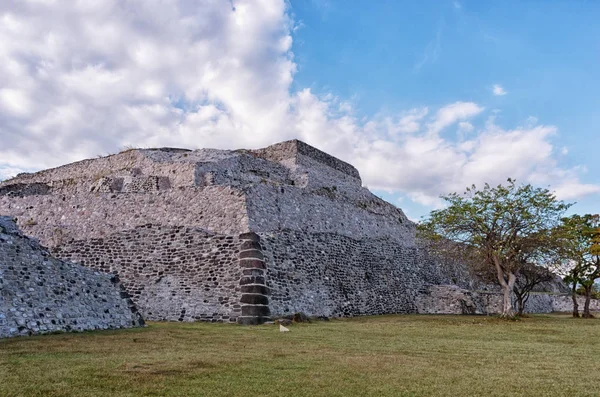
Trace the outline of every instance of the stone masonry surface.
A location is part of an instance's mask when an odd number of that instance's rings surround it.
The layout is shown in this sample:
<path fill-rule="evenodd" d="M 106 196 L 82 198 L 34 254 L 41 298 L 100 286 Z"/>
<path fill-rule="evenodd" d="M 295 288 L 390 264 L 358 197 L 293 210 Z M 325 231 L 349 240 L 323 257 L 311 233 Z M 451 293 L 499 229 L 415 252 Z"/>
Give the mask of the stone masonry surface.
<path fill-rule="evenodd" d="M 20 232 L 12 219 L 8 217 L 0 217 L 0 338 L 63 331 L 77 331 L 134 327 L 143 325 L 144 321 L 126 292 L 119 285 L 115 276 L 97 272 L 88 268 L 56 259 L 36 241 L 25 236 Z"/>
<path fill-rule="evenodd" d="M 148 224 L 136 228 L 114 233 L 107 237 L 71 241 L 53 249 L 55 255 L 84 265 L 99 271 L 118 274 L 124 286 L 147 320 L 212 321 L 234 321 L 241 314 L 239 281 L 243 274 L 238 264 L 240 241 L 237 236 L 215 235 L 198 228 L 163 226 Z"/>
<path fill-rule="evenodd" d="M 309 315 L 348 316 L 388 313 L 413 313 L 417 311 L 415 300 L 420 291 L 427 285 L 448 282 L 447 275 L 441 274 L 435 263 L 429 260 L 414 246 L 408 247 L 390 239 L 355 239 L 331 233 L 310 233 L 294 231 L 285 231 L 276 233 L 261 233 L 261 243 L 264 249 L 268 280 L 267 285 L 271 291 L 270 302 L 271 312 L 275 315 L 283 315 L 301 311 Z"/>
<path fill-rule="evenodd" d="M 247 230 L 247 221 L 245 217 L 245 205 L 243 195 L 237 190 L 223 186 L 211 186 L 211 187 L 151 192 L 145 194 L 129 193 L 86 193 L 34 195 L 23 197 L 0 196 L 0 212 L 16 217 L 20 226 L 25 233 L 37 237 L 47 246 L 54 247 L 73 239 L 103 238 L 117 231 L 128 230 L 151 223 L 170 226 L 194 225 L 211 231 L 236 234 Z"/>
<path fill-rule="evenodd" d="M 37 238 L 56 255 L 99 271 L 117 274 L 145 317 L 156 320 L 191 321 L 235 321 L 245 324 L 261 323 L 272 316 L 301 311 L 314 315 L 337 316 L 392 313 L 440 312 L 440 305 L 459 307 L 482 312 L 495 311 L 493 300 L 478 295 L 472 305 L 468 302 L 477 283 L 462 265 L 441 264 L 427 255 L 427 250 L 416 238 L 416 227 L 400 209 L 376 196 L 363 186 L 358 171 L 351 165 L 297 140 L 292 140 L 256 150 L 176 149 L 133 149 L 102 158 L 86 160 L 31 174 L 24 174 L 0 183 L 0 214 L 13 215 L 24 232 Z M 531 310 L 547 310 L 548 304 L 537 304 Z"/>

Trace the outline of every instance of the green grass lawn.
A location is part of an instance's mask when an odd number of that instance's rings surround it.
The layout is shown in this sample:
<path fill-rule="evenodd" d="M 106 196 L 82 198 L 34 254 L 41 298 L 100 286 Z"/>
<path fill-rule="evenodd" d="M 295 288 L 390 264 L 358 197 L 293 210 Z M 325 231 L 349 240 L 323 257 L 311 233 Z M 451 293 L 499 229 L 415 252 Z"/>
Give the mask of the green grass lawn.
<path fill-rule="evenodd" d="M 246 327 L 229 324 L 184 323 L 152 323 L 142 329 L 52 335 L 0 340 L 0 396 L 365 396 L 499 396 L 516 395 L 539 396 L 600 396 L 600 321 L 576 319 L 565 316 L 537 316 L 516 322 L 505 321 L 490 317 L 405 315 L 370 317 L 293 325 L 290 333 L 280 333 L 275 325 Z"/>

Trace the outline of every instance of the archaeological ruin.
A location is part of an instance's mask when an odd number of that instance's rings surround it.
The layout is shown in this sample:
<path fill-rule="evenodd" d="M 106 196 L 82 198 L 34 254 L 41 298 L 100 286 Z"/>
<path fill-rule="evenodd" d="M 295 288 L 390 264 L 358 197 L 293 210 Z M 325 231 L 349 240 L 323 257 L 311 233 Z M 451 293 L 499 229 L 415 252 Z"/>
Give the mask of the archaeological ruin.
<path fill-rule="evenodd" d="M 0 217 L 0 338 L 27 335 L 66 331 L 78 331 L 135 327 L 144 325 L 144 321 L 128 294 L 118 282 L 118 276 L 98 272 L 88 268 L 56 259 L 36 241 L 23 235 L 10 217 Z"/>
<path fill-rule="evenodd" d="M 415 226 L 400 209 L 372 194 L 363 184 L 356 168 L 298 140 L 292 140 L 256 150 L 174 149 L 134 149 L 101 158 L 86 160 L 31 174 L 22 174 L 0 184 L 0 214 L 14 216 L 25 233 L 39 239 L 56 257 L 88 267 L 94 271 L 117 275 L 144 317 L 149 320 L 218 321 L 258 324 L 276 316 L 300 312 L 316 316 L 347 316 L 392 313 L 484 313 L 496 311 L 501 300 L 496 292 L 481 290 L 465 268 L 445 265 L 429 257 L 415 237 Z M 529 311 L 551 311 L 560 299 L 545 295 L 529 300 Z"/>

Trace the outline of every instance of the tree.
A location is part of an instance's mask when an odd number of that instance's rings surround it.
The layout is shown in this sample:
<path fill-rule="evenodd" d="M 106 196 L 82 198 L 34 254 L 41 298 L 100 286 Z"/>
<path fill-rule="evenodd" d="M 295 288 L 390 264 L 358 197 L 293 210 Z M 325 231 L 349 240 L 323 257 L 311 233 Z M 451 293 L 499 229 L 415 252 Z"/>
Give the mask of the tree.
<path fill-rule="evenodd" d="M 556 199 L 554 195 L 546 189 L 536 188 L 530 185 L 517 185 L 514 180 L 508 178 L 508 184 L 495 187 L 485 184 L 484 188 L 478 191 L 474 184 L 461 195 L 454 193 L 441 197 L 449 204 L 446 208 L 432 211 L 428 219 L 422 222 L 419 227 L 422 234 L 430 238 L 445 238 L 469 247 L 470 251 L 475 253 L 480 263 L 494 273 L 503 293 L 502 317 L 514 317 L 512 301 L 518 274 L 528 261 L 524 258 L 536 258 L 538 246 L 542 246 L 548 241 L 552 231 L 559 223 L 562 215 L 570 205 Z"/>
<path fill-rule="evenodd" d="M 577 286 L 582 285 L 585 295 L 585 301 L 583 315 L 584 319 L 593 317 L 589 309 L 594 283 L 600 276 L 600 215 L 595 215 L 587 214 L 582 216 L 576 215 L 563 219 L 562 225 L 558 230 L 563 240 L 564 249 L 563 247 L 564 258 L 569 266 L 569 269 L 564 279 L 571 287 L 573 303 L 573 317 L 579 317 L 579 313 L 577 299 Z"/>
<path fill-rule="evenodd" d="M 559 260 L 563 244 L 562 238 L 555 232 L 556 228 L 549 229 L 551 230 L 546 229 L 533 234 L 530 238 L 524 240 L 516 259 L 519 263 L 516 280 L 513 290 L 516 299 L 517 309 L 517 314 L 522 315 L 524 311 L 525 305 L 535 287 L 543 283 L 553 281 L 558 277 L 550 269 L 556 269 L 556 264 Z"/>
<path fill-rule="evenodd" d="M 568 286 L 570 286 L 573 305 L 572 316 L 575 318 L 579 318 L 579 306 L 577 298 L 578 297 L 578 293 L 577 289 L 581 275 L 581 268 L 576 264 L 572 262 L 568 261 L 567 266 L 568 269 L 565 273 L 563 280 Z"/>
<path fill-rule="evenodd" d="M 513 290 L 516 298 L 517 308 L 517 315 L 522 315 L 524 311 L 525 305 L 528 300 L 531 293 L 535 287 L 542 283 L 553 281 L 557 276 L 547 268 L 530 263 L 525 263 L 518 271 L 515 284 Z"/>

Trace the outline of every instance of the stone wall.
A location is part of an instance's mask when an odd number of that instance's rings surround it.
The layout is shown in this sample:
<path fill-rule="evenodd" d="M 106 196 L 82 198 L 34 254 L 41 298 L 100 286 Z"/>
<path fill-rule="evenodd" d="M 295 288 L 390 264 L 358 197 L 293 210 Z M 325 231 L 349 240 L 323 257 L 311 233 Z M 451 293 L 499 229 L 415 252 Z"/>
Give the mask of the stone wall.
<path fill-rule="evenodd" d="M 415 226 L 400 209 L 376 196 L 361 184 L 360 174 L 353 166 L 294 139 L 257 150 L 173 149 L 134 149 L 98 159 L 87 160 L 32 174 L 25 174 L 0 184 L 0 212 L 15 216 L 24 232 L 39 239 L 59 257 L 78 262 L 94 269 L 118 274 L 147 319 L 191 321 L 237 321 L 248 324 L 264 321 L 271 312 L 277 315 L 299 311 L 327 316 L 417 312 L 423 310 L 438 310 L 439 302 L 469 300 L 454 291 L 448 297 L 430 286 L 451 284 L 468 290 L 479 289 L 470 273 L 459 264 L 440 263 L 426 254 L 426 250 L 415 237 Z M 479 295 L 473 305 L 494 306 L 492 295 Z M 449 311 L 458 310 L 453 303 L 448 303 Z"/>
<path fill-rule="evenodd" d="M 461 288 L 455 285 L 430 285 L 416 298 L 416 305 L 418 313 L 425 314 L 501 314 L 503 297 L 500 291 L 474 291 Z M 532 292 L 525 304 L 525 313 L 572 312 L 573 305 L 571 296 L 566 294 Z M 600 312 L 600 300 L 592 299 L 590 307 L 591 312 Z M 578 299 L 580 314 L 583 310 L 585 298 L 581 295 Z"/>
<path fill-rule="evenodd" d="M 566 312 L 571 313 L 573 309 L 573 304 L 571 296 L 562 295 L 560 296 L 555 296 L 553 300 L 553 311 L 558 312 Z M 590 304 L 590 311 L 600 313 L 600 300 L 595 299 L 591 299 Z M 585 297 L 579 295 L 578 302 L 580 313 L 582 313 L 584 306 L 585 301 Z"/>
<path fill-rule="evenodd" d="M 171 226 L 184 225 L 203 228 L 216 233 L 229 234 L 238 234 L 248 230 L 248 222 L 246 214 L 246 202 L 243 192 L 226 186 L 209 186 L 201 188 L 192 187 L 173 189 L 161 192 L 133 193 L 111 193 L 43 194 L 20 197 L 0 196 L 0 213 L 6 213 L 17 218 L 19 225 L 25 233 L 41 240 L 44 245 L 52 247 L 59 246 L 73 239 L 101 238 L 120 230 L 126 230 L 150 223 Z"/>
<path fill-rule="evenodd" d="M 217 185 L 237 187 L 245 187 L 261 183 L 267 183 L 277 185 L 287 185 L 294 184 L 294 181 L 290 178 L 288 169 L 279 163 L 274 163 L 261 158 L 254 157 L 241 152 L 219 151 L 209 150 L 211 151 L 199 151 L 195 154 L 203 159 L 196 164 L 195 184 L 198 186 L 208 186 Z"/>
<path fill-rule="evenodd" d="M 91 269 L 56 259 L 36 241 L 25 236 L 19 231 L 11 218 L 0 216 L 0 337 L 7 337 L 63 331 L 79 331 L 101 329 L 124 328 L 142 326 L 144 322 L 128 295 L 118 283 L 118 279 L 111 275 L 100 273 Z"/>
<path fill-rule="evenodd" d="M 405 218 L 404 214 L 398 210 L 393 214 L 388 213 L 383 205 L 377 206 L 378 198 L 372 195 L 362 208 L 349 200 L 337 195 L 334 189 L 323 191 L 321 195 L 293 186 L 275 186 L 267 184 L 262 184 L 246 190 L 247 207 L 250 230 L 258 232 L 268 232 L 282 230 L 297 230 L 312 233 L 329 233 L 342 235 L 356 239 L 385 238 L 393 239 L 399 244 L 410 246 L 415 246 L 415 225 Z M 385 202 L 386 207 L 391 205 Z M 369 206 L 376 207 L 372 210 Z"/>
<path fill-rule="evenodd" d="M 464 266 L 440 263 L 415 246 L 401 245 L 391 238 L 368 239 L 356 239 L 332 233 L 311 233 L 287 230 L 285 231 L 259 233 L 266 271 L 265 280 L 270 294 L 269 298 L 270 312 L 275 317 L 298 312 L 314 316 L 349 316 L 400 313 L 441 314 L 499 314 L 502 310 L 502 294 L 494 287 L 475 282 Z M 564 295 L 532 293 L 525 305 L 525 313 L 548 313 L 555 311 L 571 310 L 570 299 L 566 304 Z M 472 291 L 473 286 L 490 287 L 488 291 Z M 593 301 L 592 310 L 600 309 L 600 305 Z"/>
<path fill-rule="evenodd" d="M 358 171 L 355 167 L 299 140 L 291 140 L 272 145 L 266 148 L 250 151 L 249 152 L 273 162 L 284 162 L 287 160 L 298 161 L 299 156 L 303 156 L 311 158 L 318 162 L 358 180 L 360 185 L 360 176 Z"/>
<path fill-rule="evenodd" d="M 447 283 L 454 275 L 441 273 L 439 267 L 416 248 L 402 245 L 391 239 L 355 239 L 333 233 L 308 233 L 290 230 L 270 233 L 259 233 L 266 266 L 266 282 L 271 294 L 269 298 L 271 313 L 276 316 L 297 312 L 303 312 L 309 315 L 330 316 L 347 316 L 398 313 L 416 313 L 415 299 L 428 284 Z"/>
<path fill-rule="evenodd" d="M 210 149 L 190 151 L 170 149 L 148 149 L 132 150 L 103 158 L 87 160 L 32 174 L 26 174 L 0 184 L 0 211 L 17 217 L 20 225 L 26 232 L 39 238 L 46 245 L 55 246 L 74 238 L 94 238 L 106 236 L 116 230 L 124 230 L 148 223 L 176 226 L 181 225 L 200 227 L 216 233 L 237 234 L 251 230 L 258 232 L 285 229 L 337 233 L 356 238 L 390 237 L 405 245 L 414 245 L 414 224 L 408 220 L 401 210 L 379 198 L 361 186 L 360 177 L 354 167 L 299 141 L 289 141 L 256 151 L 226 151 Z"/>
<path fill-rule="evenodd" d="M 192 151 L 183 149 L 155 149 L 151 150 L 135 149 L 104 157 L 85 160 L 34 173 L 26 173 L 20 174 L 13 180 L 6 181 L 3 185 L 18 183 L 25 184 L 44 183 L 55 193 L 70 194 L 89 192 L 92 185 L 104 177 L 111 176 L 116 178 L 133 177 L 140 175 L 163 177 L 169 178 L 170 186 L 174 187 L 187 186 L 193 186 L 196 163 L 187 159 Z M 168 158 L 173 161 L 163 161 Z"/>
<path fill-rule="evenodd" d="M 501 292 L 495 291 L 474 291 L 461 288 L 455 285 L 430 285 L 416 299 L 417 312 L 421 314 L 497 314 L 502 312 L 503 296 Z M 548 294 L 538 294 L 532 293 L 526 303 L 525 308 L 525 313 L 549 313 L 553 311 L 553 304 L 555 297 Z"/>
<path fill-rule="evenodd" d="M 56 255 L 96 270 L 117 274 L 145 318 L 149 320 L 194 321 L 218 321 L 233 322 L 242 314 L 240 302 L 241 298 L 240 281 L 242 273 L 238 257 L 241 241 L 237 236 L 214 234 L 198 228 L 147 224 L 133 229 L 117 232 L 103 238 L 95 238 L 69 241 L 52 250 Z"/>

